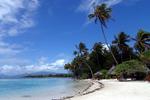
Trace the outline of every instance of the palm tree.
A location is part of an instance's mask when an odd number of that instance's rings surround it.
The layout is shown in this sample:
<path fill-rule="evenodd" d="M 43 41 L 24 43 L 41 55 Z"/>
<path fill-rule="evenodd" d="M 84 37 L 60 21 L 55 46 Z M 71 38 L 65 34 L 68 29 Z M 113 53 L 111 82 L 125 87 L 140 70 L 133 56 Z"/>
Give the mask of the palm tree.
<path fill-rule="evenodd" d="M 85 64 L 88 68 L 89 69 L 93 79 L 94 75 L 91 67 L 87 62 L 89 60 L 89 56 L 88 49 L 87 49 L 85 44 L 81 42 L 80 42 L 78 46 L 76 44 L 76 47 L 78 51 L 79 52 L 76 51 L 73 53 L 78 54 L 78 58 L 77 56 L 78 61 L 79 62 L 77 62 L 80 67 L 82 64 Z"/>
<path fill-rule="evenodd" d="M 111 53 L 115 62 L 116 62 L 117 65 L 118 63 L 112 51 L 111 50 L 111 49 L 107 41 L 107 39 L 105 35 L 104 28 L 107 28 L 106 21 L 108 21 L 111 17 L 111 12 L 112 12 L 111 8 L 108 8 L 106 4 L 103 4 L 99 5 L 95 7 L 94 6 L 94 11 L 91 15 L 90 13 L 88 17 L 90 18 L 88 19 L 93 19 L 94 18 L 96 23 L 98 20 L 100 23 L 100 25 L 102 32 L 105 42 Z"/>
<path fill-rule="evenodd" d="M 120 32 L 117 37 L 115 35 L 115 39 L 116 40 L 112 41 L 112 43 L 117 45 L 119 48 L 120 49 L 128 47 L 127 42 L 131 41 L 130 40 L 129 36 L 123 32 Z"/>
<path fill-rule="evenodd" d="M 78 46 L 77 44 L 76 47 L 78 51 L 79 52 L 76 51 L 76 53 L 80 55 L 81 56 L 83 56 L 85 52 L 86 53 L 88 50 L 85 45 L 84 43 L 80 42 Z M 74 52 L 74 53 L 75 53 L 75 52 Z"/>
<path fill-rule="evenodd" d="M 102 43 L 100 41 L 99 43 L 95 43 L 92 49 L 93 49 L 93 53 L 96 54 L 96 58 L 98 65 L 98 66 L 102 66 L 103 65 L 99 63 L 104 61 L 102 60 L 103 56 L 102 58 L 103 54 L 103 50 L 104 48 Z M 101 61 L 99 61 L 100 59 L 101 57 Z"/>
<path fill-rule="evenodd" d="M 76 51 L 74 51 L 73 54 L 75 57 L 79 56 L 78 52 Z"/>
<path fill-rule="evenodd" d="M 130 39 L 128 35 L 123 32 L 119 33 L 117 37 L 115 35 L 115 40 L 111 42 L 118 47 L 119 51 L 120 51 L 121 59 L 122 61 L 123 55 L 124 54 L 125 54 L 131 50 L 128 49 L 130 49 L 127 43 L 128 41 L 129 43 Z"/>
<path fill-rule="evenodd" d="M 139 30 L 137 34 L 136 39 L 132 38 L 132 39 L 136 41 L 135 46 L 135 47 L 140 53 L 145 51 L 146 50 L 150 49 L 150 32 L 147 32 L 143 30 Z"/>

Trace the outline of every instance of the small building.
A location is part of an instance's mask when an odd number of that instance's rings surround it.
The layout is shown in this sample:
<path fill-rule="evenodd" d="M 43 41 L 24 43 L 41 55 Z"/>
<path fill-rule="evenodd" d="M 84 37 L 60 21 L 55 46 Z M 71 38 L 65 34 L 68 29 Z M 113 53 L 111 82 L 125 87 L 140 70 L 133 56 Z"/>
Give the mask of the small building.
<path fill-rule="evenodd" d="M 98 79 L 102 79 L 102 73 L 101 72 L 97 72 L 94 74 L 94 78 L 100 80 Z"/>

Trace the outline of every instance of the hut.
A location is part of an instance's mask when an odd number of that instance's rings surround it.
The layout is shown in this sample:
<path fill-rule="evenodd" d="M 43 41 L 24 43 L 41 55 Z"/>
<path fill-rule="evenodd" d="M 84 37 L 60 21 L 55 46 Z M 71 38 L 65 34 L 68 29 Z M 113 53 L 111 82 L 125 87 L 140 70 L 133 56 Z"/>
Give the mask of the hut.
<path fill-rule="evenodd" d="M 102 73 L 101 72 L 98 72 L 94 73 L 94 79 L 98 79 L 98 80 L 102 79 Z"/>

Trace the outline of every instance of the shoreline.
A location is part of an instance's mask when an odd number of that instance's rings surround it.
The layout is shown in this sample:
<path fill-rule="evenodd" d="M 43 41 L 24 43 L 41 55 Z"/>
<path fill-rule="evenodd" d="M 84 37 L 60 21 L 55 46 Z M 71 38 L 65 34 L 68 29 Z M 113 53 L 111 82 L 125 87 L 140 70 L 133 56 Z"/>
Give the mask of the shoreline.
<path fill-rule="evenodd" d="M 85 87 L 81 89 L 79 88 L 80 91 L 76 92 L 76 94 L 73 94 L 69 96 L 65 95 L 64 96 L 59 95 L 53 98 L 50 98 L 50 94 L 49 93 L 50 91 L 44 92 L 44 95 L 33 95 L 35 94 L 30 95 L 26 94 L 28 95 L 17 96 L 13 97 L 13 100 L 120 100 L 121 97 L 121 100 L 150 100 L 149 92 L 150 90 L 150 83 L 145 81 L 133 81 L 119 82 L 118 80 L 114 79 L 95 80 L 89 79 L 85 79 L 87 80 L 81 80 L 85 83 L 89 82 L 87 83 L 90 83 L 83 86 Z M 1 99 L 6 100 L 10 100 L 12 97 L 12 96 L 10 96 L 6 98 L 8 99 L 3 98 L 5 99 L 1 98 Z M 40 92 L 42 92 L 41 90 Z"/>
<path fill-rule="evenodd" d="M 60 99 L 56 99 L 57 100 L 69 100 L 76 97 L 90 94 L 91 93 L 93 93 L 103 88 L 104 88 L 104 84 L 103 84 L 97 80 L 87 79 L 86 82 L 87 80 L 91 82 L 91 84 L 86 88 L 82 91 L 81 91 L 76 94 L 71 96 L 67 96 Z M 55 99 L 54 99 L 54 100 L 55 100 Z"/>
<path fill-rule="evenodd" d="M 150 83 L 143 81 L 132 81 L 124 82 L 120 82 L 114 79 L 109 79 L 111 80 L 101 80 L 97 82 L 103 83 L 105 87 L 102 89 L 95 91 L 91 93 L 85 94 L 86 95 L 75 96 L 71 98 L 65 100 L 121 100 L 119 99 L 124 100 L 150 100 L 149 92 L 150 90 Z"/>

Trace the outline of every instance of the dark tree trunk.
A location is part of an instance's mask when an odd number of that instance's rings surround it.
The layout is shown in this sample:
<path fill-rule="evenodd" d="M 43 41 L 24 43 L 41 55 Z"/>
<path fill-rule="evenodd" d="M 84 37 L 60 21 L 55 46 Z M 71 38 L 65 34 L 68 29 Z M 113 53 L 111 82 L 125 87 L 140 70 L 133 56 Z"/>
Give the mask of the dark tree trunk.
<path fill-rule="evenodd" d="M 102 24 L 100 23 L 101 24 L 101 28 L 104 39 L 107 46 L 110 51 L 113 58 L 116 64 L 118 64 L 118 62 L 115 57 L 111 49 L 111 48 L 108 43 L 107 39 L 105 35 L 104 29 Z"/>

